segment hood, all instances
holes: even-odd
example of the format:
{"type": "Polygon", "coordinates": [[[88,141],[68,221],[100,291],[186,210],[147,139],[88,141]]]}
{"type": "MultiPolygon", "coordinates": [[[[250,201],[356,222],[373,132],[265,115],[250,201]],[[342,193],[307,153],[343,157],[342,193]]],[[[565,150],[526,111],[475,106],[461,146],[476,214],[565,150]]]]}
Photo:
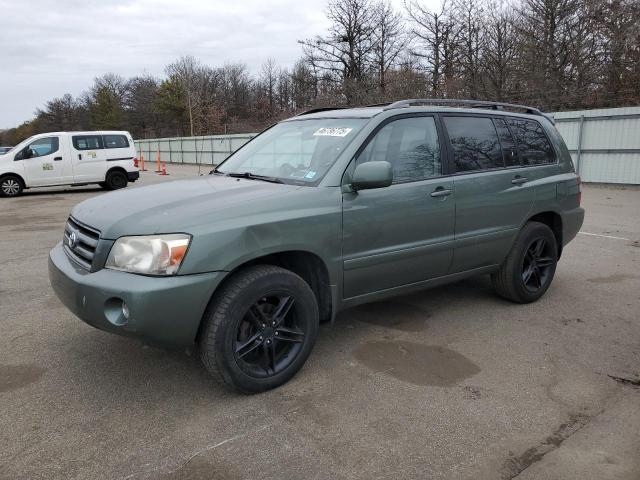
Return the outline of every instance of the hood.
{"type": "Polygon", "coordinates": [[[123,235],[143,235],[180,232],[193,233],[198,227],[224,218],[241,216],[255,211],[257,205],[264,206],[264,202],[267,198],[284,196],[305,187],[226,177],[215,175],[205,176],[136,188],[129,188],[94,197],[79,204],[72,210],[72,216],[81,222],[101,231],[101,238],[114,240],[123,235]]]}

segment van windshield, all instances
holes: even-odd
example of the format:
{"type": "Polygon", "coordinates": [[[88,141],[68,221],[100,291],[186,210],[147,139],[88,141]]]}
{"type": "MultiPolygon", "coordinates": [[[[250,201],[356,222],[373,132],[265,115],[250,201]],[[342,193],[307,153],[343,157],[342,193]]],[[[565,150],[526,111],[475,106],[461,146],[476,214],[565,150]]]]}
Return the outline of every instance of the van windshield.
{"type": "Polygon", "coordinates": [[[315,184],[323,177],[342,152],[368,120],[355,118],[337,119],[321,119],[299,120],[280,123],[267,130],[252,140],[220,165],[214,172],[230,175],[261,176],[279,180],[283,183],[306,184],[315,184]]]}

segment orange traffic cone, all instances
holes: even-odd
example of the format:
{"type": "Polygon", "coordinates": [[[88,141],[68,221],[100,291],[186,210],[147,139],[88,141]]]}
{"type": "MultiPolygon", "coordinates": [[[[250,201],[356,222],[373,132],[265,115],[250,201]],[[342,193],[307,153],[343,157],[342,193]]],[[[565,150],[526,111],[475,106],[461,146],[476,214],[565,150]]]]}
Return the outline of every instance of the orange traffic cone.
{"type": "Polygon", "coordinates": [[[144,153],[142,152],[141,151],[140,158],[140,162],[141,168],[138,169],[141,171],[147,171],[145,167],[144,153]]]}
{"type": "Polygon", "coordinates": [[[156,168],[155,172],[157,173],[161,173],[162,170],[161,169],[160,150],[158,146],[156,161],[156,168]]]}
{"type": "Polygon", "coordinates": [[[162,169],[160,173],[160,175],[165,176],[169,175],[166,170],[166,165],[164,162],[162,165],[162,169]]]}

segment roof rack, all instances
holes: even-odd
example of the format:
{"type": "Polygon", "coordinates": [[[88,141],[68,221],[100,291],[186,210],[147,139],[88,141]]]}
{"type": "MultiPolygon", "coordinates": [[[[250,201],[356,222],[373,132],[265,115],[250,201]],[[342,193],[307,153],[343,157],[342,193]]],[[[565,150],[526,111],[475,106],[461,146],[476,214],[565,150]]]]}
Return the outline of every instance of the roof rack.
{"type": "Polygon", "coordinates": [[[497,110],[503,110],[507,109],[516,110],[523,110],[528,114],[543,116],[554,123],[554,120],[552,116],[543,112],[536,108],[522,105],[498,102],[475,100],[451,99],[409,99],[397,101],[385,107],[384,110],[408,107],[415,105],[426,105],[461,106],[467,106],[471,108],[481,108],[497,110]]]}

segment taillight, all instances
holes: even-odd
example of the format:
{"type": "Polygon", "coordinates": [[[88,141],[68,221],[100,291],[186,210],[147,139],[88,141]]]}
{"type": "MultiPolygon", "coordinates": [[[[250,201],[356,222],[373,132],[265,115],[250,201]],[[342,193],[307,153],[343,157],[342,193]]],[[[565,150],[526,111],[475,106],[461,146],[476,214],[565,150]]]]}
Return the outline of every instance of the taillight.
{"type": "Polygon", "coordinates": [[[582,194],[581,185],[581,177],[579,176],[577,176],[577,181],[578,193],[577,198],[578,196],[578,204],[580,207],[581,203],[581,198],[582,194]]]}
{"type": "Polygon", "coordinates": [[[138,168],[139,164],[138,158],[136,157],[134,157],[133,160],[134,167],[138,168]]]}

